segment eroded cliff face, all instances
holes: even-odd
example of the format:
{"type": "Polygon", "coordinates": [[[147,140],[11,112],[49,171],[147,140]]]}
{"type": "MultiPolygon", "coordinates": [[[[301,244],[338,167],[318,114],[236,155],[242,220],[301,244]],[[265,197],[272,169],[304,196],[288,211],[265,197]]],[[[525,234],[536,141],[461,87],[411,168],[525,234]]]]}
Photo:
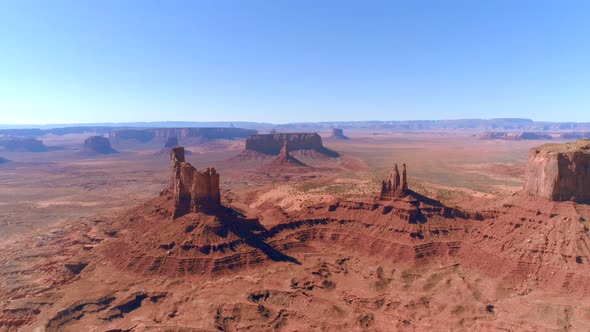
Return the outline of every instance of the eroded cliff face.
{"type": "Polygon", "coordinates": [[[221,208],[219,183],[220,179],[219,175],[214,168],[208,168],[202,171],[198,171],[189,163],[185,162],[185,153],[183,147],[176,147],[171,150],[171,160],[172,164],[171,177],[171,187],[174,194],[174,208],[173,217],[177,218],[191,212],[210,212],[221,208]]]}
{"type": "Polygon", "coordinates": [[[285,142],[288,142],[289,149],[290,151],[301,150],[312,150],[321,151],[324,149],[320,135],[316,133],[276,133],[274,134],[258,134],[250,136],[246,141],[246,150],[254,151],[269,155],[278,155],[283,147],[285,142]]]}
{"type": "Polygon", "coordinates": [[[524,191],[531,195],[545,198],[554,201],[565,201],[569,200],[585,202],[590,201],[590,140],[585,139],[570,143],[562,144],[548,144],[531,149],[528,161],[525,177],[524,191]]]}

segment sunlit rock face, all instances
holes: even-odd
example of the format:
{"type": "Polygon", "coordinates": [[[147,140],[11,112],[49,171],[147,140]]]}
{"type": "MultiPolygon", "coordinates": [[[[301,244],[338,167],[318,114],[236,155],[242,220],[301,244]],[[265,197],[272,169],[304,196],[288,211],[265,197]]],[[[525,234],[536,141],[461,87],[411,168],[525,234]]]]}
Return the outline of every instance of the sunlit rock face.
{"type": "Polygon", "coordinates": [[[545,198],[554,201],[565,201],[569,200],[583,202],[590,202],[590,140],[586,139],[582,139],[575,142],[562,144],[547,144],[531,149],[526,170],[525,177],[524,191],[531,195],[545,198]]]}

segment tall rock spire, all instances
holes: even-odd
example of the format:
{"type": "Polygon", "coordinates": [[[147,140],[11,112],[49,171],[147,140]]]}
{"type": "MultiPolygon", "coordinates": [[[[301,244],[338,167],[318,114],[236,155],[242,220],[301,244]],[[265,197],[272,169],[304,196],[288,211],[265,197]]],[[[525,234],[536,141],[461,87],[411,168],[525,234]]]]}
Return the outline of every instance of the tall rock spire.
{"type": "Polygon", "coordinates": [[[408,190],[407,177],[406,165],[405,162],[402,166],[402,170],[401,187],[401,191],[404,195],[408,190]]]}

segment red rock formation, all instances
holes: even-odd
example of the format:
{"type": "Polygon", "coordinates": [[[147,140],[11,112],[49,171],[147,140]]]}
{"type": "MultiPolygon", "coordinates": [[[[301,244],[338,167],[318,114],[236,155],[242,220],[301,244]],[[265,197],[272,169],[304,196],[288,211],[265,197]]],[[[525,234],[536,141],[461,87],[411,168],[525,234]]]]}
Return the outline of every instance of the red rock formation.
{"type": "Polygon", "coordinates": [[[287,140],[285,140],[283,146],[280,151],[279,156],[274,159],[268,168],[276,170],[281,170],[285,166],[289,167],[294,166],[307,166],[302,162],[290,155],[289,150],[290,150],[290,146],[287,140]]]}
{"type": "Polygon", "coordinates": [[[210,212],[219,209],[221,205],[220,200],[219,175],[214,168],[208,168],[203,171],[198,171],[189,163],[185,162],[184,151],[184,147],[176,147],[171,150],[172,171],[171,186],[174,196],[174,210],[173,217],[177,218],[191,212],[210,212]]]}
{"type": "Polygon", "coordinates": [[[590,140],[586,139],[582,139],[575,142],[563,144],[546,144],[542,146],[531,149],[529,157],[525,176],[524,191],[530,195],[542,197],[554,201],[564,201],[569,200],[586,201],[590,201],[590,140]]]}
{"type": "Polygon", "coordinates": [[[408,190],[406,169],[406,165],[403,163],[401,178],[399,171],[397,163],[394,166],[390,179],[382,182],[381,196],[382,198],[391,197],[402,197],[407,195],[409,191],[408,190]]]}
{"type": "Polygon", "coordinates": [[[276,134],[258,134],[250,136],[246,141],[246,150],[250,150],[269,155],[278,155],[283,147],[286,140],[289,144],[290,151],[297,150],[313,150],[320,151],[324,149],[320,135],[316,133],[278,133],[276,134]]]}

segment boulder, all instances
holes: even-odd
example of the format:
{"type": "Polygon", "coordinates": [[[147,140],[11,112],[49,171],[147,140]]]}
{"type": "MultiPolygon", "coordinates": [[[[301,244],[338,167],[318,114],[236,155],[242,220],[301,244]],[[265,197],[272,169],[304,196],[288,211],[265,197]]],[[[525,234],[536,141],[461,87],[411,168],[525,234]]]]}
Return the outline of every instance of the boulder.
{"type": "Polygon", "coordinates": [[[590,140],[586,139],[582,139],[574,142],[562,144],[547,144],[531,149],[526,169],[524,187],[524,191],[530,195],[540,197],[554,201],[565,201],[570,200],[587,202],[590,201],[590,140]]]}

